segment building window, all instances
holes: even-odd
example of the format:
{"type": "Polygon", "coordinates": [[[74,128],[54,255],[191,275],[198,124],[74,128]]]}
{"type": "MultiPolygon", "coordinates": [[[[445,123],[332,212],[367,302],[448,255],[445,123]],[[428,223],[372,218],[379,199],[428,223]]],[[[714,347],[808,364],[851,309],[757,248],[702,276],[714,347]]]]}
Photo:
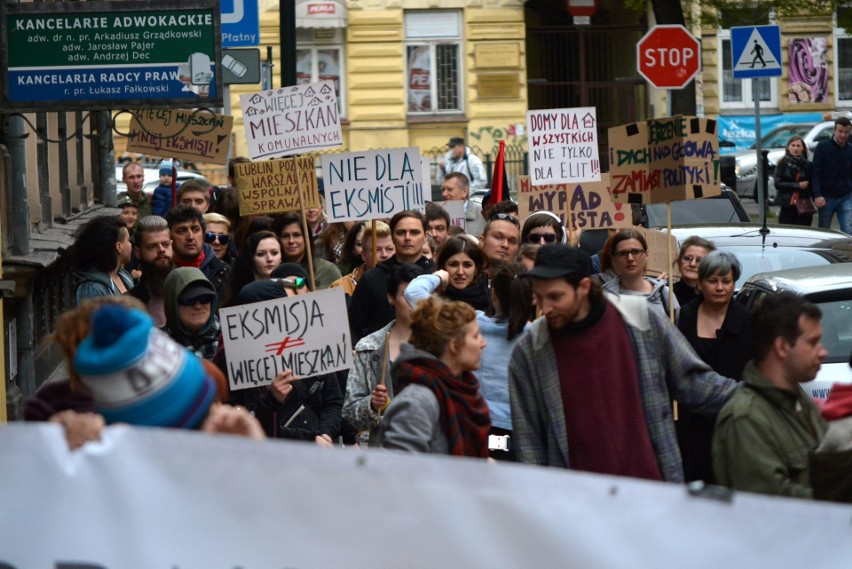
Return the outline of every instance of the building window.
{"type": "Polygon", "coordinates": [[[836,14],[835,33],[834,39],[836,70],[836,96],[838,105],[852,106],[852,35],[842,26],[849,26],[848,22],[852,21],[852,8],[846,5],[842,5],[837,8],[836,14]]]}
{"type": "Polygon", "coordinates": [[[297,33],[296,72],[298,84],[303,84],[327,80],[333,82],[341,115],[345,115],[344,95],[345,97],[343,49],[341,45],[335,45],[340,38],[338,30],[307,30],[299,29],[297,33]],[[327,34],[328,37],[317,37],[321,34],[327,34]]]}
{"type": "Polygon", "coordinates": [[[458,112],[462,110],[461,17],[460,11],[431,11],[429,12],[406,12],[405,17],[407,89],[407,110],[409,114],[428,113],[458,112]]]}

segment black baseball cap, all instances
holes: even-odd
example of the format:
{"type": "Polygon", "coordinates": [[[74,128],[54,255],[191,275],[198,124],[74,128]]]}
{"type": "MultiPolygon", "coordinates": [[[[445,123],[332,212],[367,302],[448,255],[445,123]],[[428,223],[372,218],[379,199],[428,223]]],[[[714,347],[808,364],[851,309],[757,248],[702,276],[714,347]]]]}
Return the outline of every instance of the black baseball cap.
{"type": "Polygon", "coordinates": [[[464,139],[460,137],[451,137],[448,143],[448,147],[452,148],[458,145],[464,145],[464,139]]]}
{"type": "Polygon", "coordinates": [[[542,246],[538,251],[534,267],[523,275],[533,278],[552,279],[574,275],[575,276],[586,277],[590,276],[592,268],[591,258],[586,252],[568,245],[560,244],[550,244],[542,246]]]}

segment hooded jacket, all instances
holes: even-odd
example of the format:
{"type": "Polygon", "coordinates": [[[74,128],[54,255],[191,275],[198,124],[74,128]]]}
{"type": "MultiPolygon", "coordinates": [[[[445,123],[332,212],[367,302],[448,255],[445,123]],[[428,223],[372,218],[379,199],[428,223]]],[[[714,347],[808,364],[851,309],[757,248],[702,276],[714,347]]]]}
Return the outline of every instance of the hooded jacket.
{"type": "Polygon", "coordinates": [[[170,337],[200,357],[211,360],[217,351],[220,334],[220,329],[217,316],[218,303],[215,296],[216,292],[213,286],[200,270],[193,267],[183,267],[172,270],[164,283],[164,308],[166,316],[166,323],[163,329],[170,337]],[[181,324],[178,313],[178,297],[191,286],[202,286],[208,289],[214,298],[210,306],[210,315],[206,324],[202,329],[195,333],[185,330],[181,324]]]}

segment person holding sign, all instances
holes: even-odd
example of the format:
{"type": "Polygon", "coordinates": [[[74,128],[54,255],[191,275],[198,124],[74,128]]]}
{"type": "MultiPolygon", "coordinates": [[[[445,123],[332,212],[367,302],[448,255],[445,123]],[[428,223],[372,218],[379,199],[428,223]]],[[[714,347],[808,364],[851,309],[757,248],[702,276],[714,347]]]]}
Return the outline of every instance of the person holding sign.
{"type": "Polygon", "coordinates": [[[423,274],[423,269],[413,264],[407,263],[399,266],[388,278],[388,301],[394,309],[395,318],[390,324],[360,340],[355,347],[354,367],[349,371],[343,408],[343,416],[357,431],[369,431],[370,444],[377,444],[378,426],[380,422],[380,414],[387,406],[395,395],[396,389],[389,370],[399,354],[401,345],[409,340],[412,309],[405,297],[406,288],[412,280],[423,274]]]}
{"type": "MultiPolygon", "coordinates": [[[[640,231],[630,229],[620,231],[609,240],[607,247],[609,263],[614,271],[618,276],[602,285],[605,291],[617,294],[644,296],[652,306],[666,316],[669,314],[669,289],[665,282],[645,275],[648,258],[648,245],[640,231]]],[[[677,300],[673,298],[674,310],[680,309],[677,300]]],[[[605,271],[611,267],[602,267],[605,271]]]]}
{"type": "Polygon", "coordinates": [[[379,429],[379,442],[382,448],[485,458],[489,456],[488,438],[491,425],[488,408],[479,391],[479,382],[471,372],[479,368],[482,351],[486,344],[477,324],[475,311],[467,304],[431,296],[421,302],[411,317],[411,334],[409,343],[402,345],[399,356],[392,368],[392,375],[399,389],[398,394],[388,407],[379,429]]]}
{"type": "MultiPolygon", "coordinates": [[[[320,446],[331,447],[340,430],[343,399],[336,373],[328,373],[301,379],[292,370],[288,369],[278,374],[269,385],[231,391],[230,403],[246,407],[259,421],[268,437],[313,441],[320,446]]],[[[310,293],[307,275],[303,268],[294,263],[283,263],[276,269],[274,278],[255,281],[243,287],[238,298],[240,305],[310,293]]]]}
{"type": "Polygon", "coordinates": [[[308,264],[308,247],[310,247],[313,261],[316,290],[322,290],[328,288],[331,284],[342,276],[336,265],[314,255],[314,240],[305,238],[304,227],[301,214],[297,212],[290,212],[285,214],[277,215],[273,218],[272,231],[279,237],[282,253],[282,261],[297,264],[307,271],[308,264]]]}
{"type": "Polygon", "coordinates": [[[482,208],[480,204],[473,202],[469,199],[470,183],[468,178],[461,172],[456,171],[448,173],[443,179],[441,185],[442,199],[446,201],[464,201],[464,206],[465,232],[476,237],[480,236],[484,228],[485,220],[482,215],[482,208]]]}

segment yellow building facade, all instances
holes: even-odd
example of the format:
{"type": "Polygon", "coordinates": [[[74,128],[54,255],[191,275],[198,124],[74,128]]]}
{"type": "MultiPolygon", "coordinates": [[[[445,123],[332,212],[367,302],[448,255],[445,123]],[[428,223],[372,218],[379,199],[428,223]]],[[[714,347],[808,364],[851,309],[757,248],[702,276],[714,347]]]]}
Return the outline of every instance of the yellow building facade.
{"type": "MultiPolygon", "coordinates": [[[[470,144],[489,152],[501,137],[508,140],[523,132],[527,107],[525,31],[523,2],[512,0],[369,0],[340,3],[321,0],[297,0],[297,76],[299,82],[331,78],[338,86],[344,137],[343,151],[414,146],[426,152],[446,145],[450,136],[462,136],[470,144]]],[[[261,2],[261,54],[271,45],[274,64],[273,87],[280,87],[280,35],[278,2],[261,2]]],[[[238,94],[261,90],[259,85],[233,85],[230,90],[230,108],[234,118],[233,155],[246,155],[247,150],[238,94]]]]}

